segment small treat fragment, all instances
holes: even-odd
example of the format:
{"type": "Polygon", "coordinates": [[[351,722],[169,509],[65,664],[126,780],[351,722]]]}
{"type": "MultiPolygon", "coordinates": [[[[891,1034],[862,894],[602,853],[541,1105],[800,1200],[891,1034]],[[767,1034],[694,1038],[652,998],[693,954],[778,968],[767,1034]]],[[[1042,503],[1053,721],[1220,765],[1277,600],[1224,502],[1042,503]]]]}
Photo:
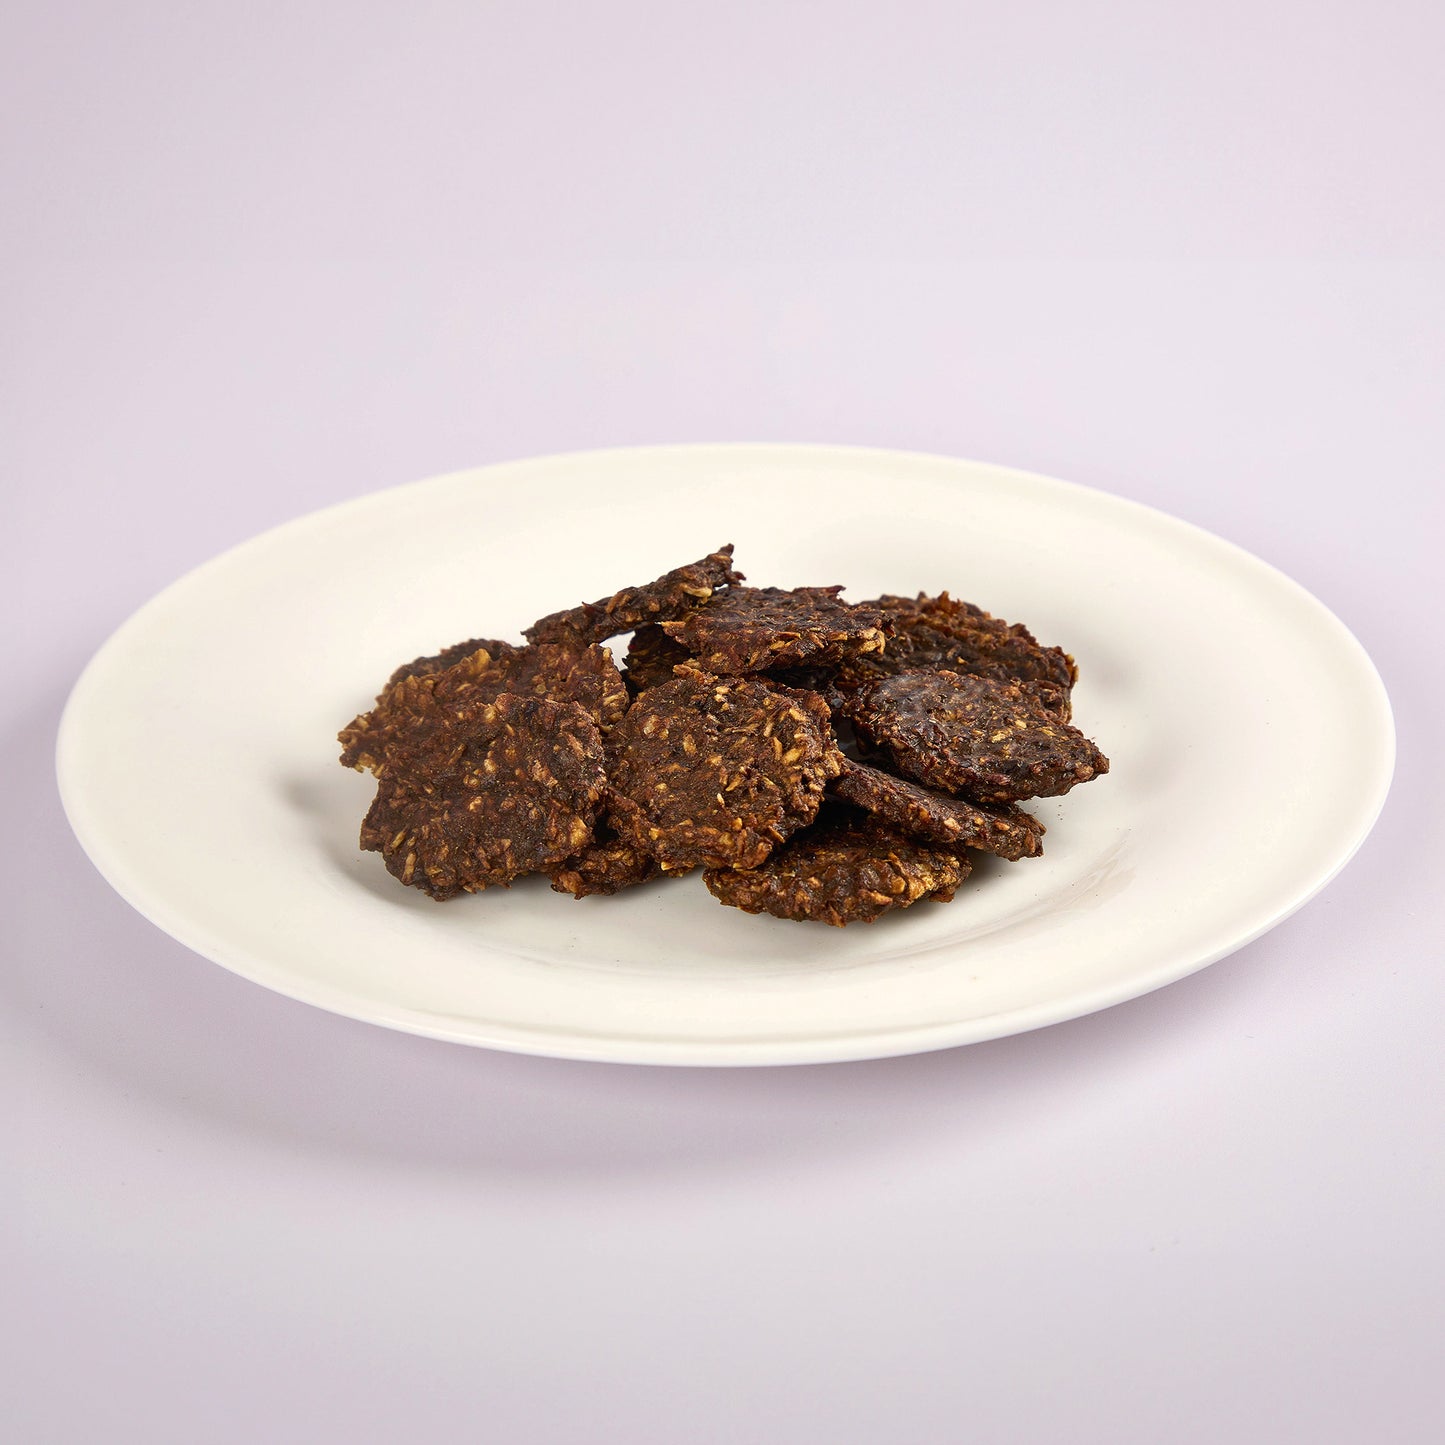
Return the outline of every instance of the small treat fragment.
{"type": "Polygon", "coordinates": [[[740,582],[743,576],[731,567],[732,543],[698,561],[675,569],[652,582],[542,617],[523,633],[533,643],[563,643],[574,647],[598,642],[652,624],[679,618],[709,601],[717,590],[740,582]]]}
{"type": "Polygon", "coordinates": [[[474,696],[490,702],[506,692],[580,704],[599,726],[607,729],[619,722],[631,699],[608,650],[600,647],[572,648],[550,645],[517,647],[504,643],[488,643],[438,671],[409,671],[404,667],[387,685],[370,711],[359,716],[338,735],[343,766],[369,770],[380,776],[395,740],[406,733],[418,717],[429,717],[433,702],[450,703],[474,696]]]}
{"type": "Polygon", "coordinates": [[[885,640],[883,611],[875,604],[850,604],[839,600],[840,586],[791,589],[734,587],[679,621],[662,623],[665,632],[695,655],[701,668],[716,674],[741,674],[794,666],[807,660],[831,666],[845,657],[877,653],[883,649],[885,640]]]}
{"type": "Polygon", "coordinates": [[[1044,711],[1051,713],[1059,722],[1068,723],[1072,716],[1071,690],[1057,683],[1041,679],[1018,679],[1016,685],[1044,711]]]}
{"type": "Polygon", "coordinates": [[[864,809],[908,836],[940,844],[969,847],[1012,861],[1041,854],[1044,825],[1014,804],[982,804],[945,796],[880,770],[845,758],[841,774],[829,788],[837,798],[864,809]]]}
{"type": "Polygon", "coordinates": [[[391,739],[377,794],[361,828],[360,848],[381,853],[390,874],[440,901],[560,864],[588,844],[605,787],[604,746],[595,722],[579,704],[504,693],[492,701],[475,690],[444,702],[431,692],[414,710],[409,728],[391,739]]]}
{"type": "Polygon", "coordinates": [[[647,624],[637,629],[632,636],[625,659],[624,678],[631,692],[635,694],[673,679],[675,666],[693,661],[692,656],[683,645],[672,640],[657,624],[647,624]]]}
{"type": "Polygon", "coordinates": [[[972,868],[964,850],[937,846],[906,837],[878,819],[833,805],[811,826],[799,832],[758,867],[748,871],[709,867],[703,875],[708,889],[724,904],[789,920],[824,922],[834,926],[873,921],[884,914],[925,899],[947,901],[972,868]]]}
{"type": "Polygon", "coordinates": [[[927,785],[990,802],[1059,795],[1109,769],[1108,759],[1084,735],[1045,709],[1019,684],[944,671],[901,673],[865,684],[848,698],[847,713],[862,739],[885,752],[901,772],[927,785]]]}
{"type": "Polygon", "coordinates": [[[813,694],[777,689],[755,679],[722,678],[691,672],[642,692],[609,740],[610,818],[619,835],[656,856],[665,869],[704,865],[753,867],[777,845],[816,816],[826,782],[838,773],[842,758],[832,737],[827,706],[813,694]]]}
{"type": "Polygon", "coordinates": [[[898,672],[949,671],[1040,685],[1039,695],[1064,722],[1069,718],[1069,693],[1078,676],[1073,658],[1059,648],[1041,646],[1026,627],[998,619],[970,603],[955,600],[946,592],[934,597],[921,593],[915,598],[885,595],[870,604],[882,610],[893,630],[884,653],[846,661],[839,683],[845,688],[898,672]]]}
{"type": "Polygon", "coordinates": [[[553,891],[570,893],[577,899],[594,895],[611,895],[625,888],[643,883],[658,875],[660,867],[655,857],[616,835],[611,828],[599,823],[593,838],[579,853],[567,859],[551,875],[553,891]]]}
{"type": "Polygon", "coordinates": [[[508,652],[516,652],[515,646],[499,640],[474,638],[454,644],[436,654],[419,657],[397,668],[388,679],[387,689],[409,676],[429,676],[444,671],[479,650],[484,650],[493,658],[497,658],[508,652]]]}

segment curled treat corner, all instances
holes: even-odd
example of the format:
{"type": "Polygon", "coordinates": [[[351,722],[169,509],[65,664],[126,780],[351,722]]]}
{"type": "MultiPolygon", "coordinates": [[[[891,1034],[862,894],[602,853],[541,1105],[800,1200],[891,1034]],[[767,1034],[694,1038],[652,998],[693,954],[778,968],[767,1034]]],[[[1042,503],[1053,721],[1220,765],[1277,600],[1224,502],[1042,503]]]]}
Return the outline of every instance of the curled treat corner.
{"type": "Polygon", "coordinates": [[[606,597],[545,616],[523,632],[530,642],[550,642],[584,645],[634,631],[642,626],[675,620],[708,602],[718,591],[743,582],[743,575],[732,568],[733,544],[729,543],[695,562],[675,569],[652,582],[628,588],[606,597]]]}

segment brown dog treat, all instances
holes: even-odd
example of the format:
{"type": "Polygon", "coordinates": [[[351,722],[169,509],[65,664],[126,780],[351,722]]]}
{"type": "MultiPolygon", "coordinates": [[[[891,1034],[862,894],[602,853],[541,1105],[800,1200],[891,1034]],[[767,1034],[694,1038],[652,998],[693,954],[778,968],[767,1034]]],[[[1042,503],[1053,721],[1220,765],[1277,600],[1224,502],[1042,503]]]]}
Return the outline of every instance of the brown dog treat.
{"type": "Polygon", "coordinates": [[[946,845],[970,847],[1011,861],[1041,854],[1044,825],[1013,804],[981,804],[946,796],[890,774],[845,758],[840,776],[829,787],[834,796],[867,811],[911,837],[946,845]]]}
{"type": "Polygon", "coordinates": [[[509,882],[525,873],[547,869],[574,855],[589,842],[605,784],[603,744],[595,721],[578,705],[507,694],[490,701],[475,691],[443,703],[433,693],[414,710],[409,727],[390,741],[376,796],[361,828],[361,849],[382,852],[389,873],[439,900],[509,882]]]}
{"type": "Polygon", "coordinates": [[[884,751],[902,773],[927,785],[990,802],[1059,795],[1109,769],[1108,759],[1081,733],[1046,710],[1018,684],[947,672],[902,673],[870,682],[849,696],[846,712],[863,740],[884,751]]]}
{"type": "Polygon", "coordinates": [[[473,696],[490,702],[505,693],[578,703],[600,727],[609,728],[619,722],[629,703],[629,694],[608,650],[600,647],[572,648],[549,645],[521,647],[500,642],[468,653],[439,672],[406,672],[387,686],[371,710],[355,719],[339,735],[342,765],[380,774],[394,741],[405,734],[418,716],[429,716],[433,703],[458,703],[473,696]]]}
{"type": "Polygon", "coordinates": [[[905,836],[879,820],[834,806],[751,871],[710,868],[703,873],[707,887],[723,903],[754,913],[765,913],[795,921],[817,921],[840,927],[852,922],[871,922],[886,913],[928,898],[947,902],[972,868],[964,851],[934,846],[905,836]]]}
{"type": "Polygon", "coordinates": [[[841,587],[783,589],[739,587],[731,589],[680,621],[662,624],[666,633],[697,657],[700,667],[717,674],[742,674],[793,666],[808,660],[818,663],[834,663],[846,656],[876,653],[884,647],[883,615],[876,606],[849,604],[838,599],[841,587]]]}
{"type": "Polygon", "coordinates": [[[643,585],[626,588],[609,597],[544,616],[524,632],[531,642],[585,645],[629,632],[643,626],[679,618],[709,601],[717,590],[740,582],[743,576],[731,567],[733,544],[727,544],[716,552],[643,585]]]}
{"type": "Polygon", "coordinates": [[[655,854],[666,869],[699,865],[755,867],[779,843],[816,816],[826,781],[837,774],[842,760],[831,735],[827,706],[815,695],[771,688],[760,681],[690,673],[641,693],[611,738],[608,751],[612,822],[619,834],[640,849],[655,854]]]}
{"type": "Polygon", "coordinates": [[[892,632],[884,652],[845,661],[839,680],[841,688],[856,687],[875,678],[903,672],[951,671],[1039,685],[1039,696],[1065,722],[1069,717],[1069,693],[1078,675],[1073,658],[1059,648],[1041,646],[1026,627],[998,619],[969,603],[954,600],[946,591],[934,598],[922,593],[915,598],[884,595],[873,602],[886,616],[892,632]]]}

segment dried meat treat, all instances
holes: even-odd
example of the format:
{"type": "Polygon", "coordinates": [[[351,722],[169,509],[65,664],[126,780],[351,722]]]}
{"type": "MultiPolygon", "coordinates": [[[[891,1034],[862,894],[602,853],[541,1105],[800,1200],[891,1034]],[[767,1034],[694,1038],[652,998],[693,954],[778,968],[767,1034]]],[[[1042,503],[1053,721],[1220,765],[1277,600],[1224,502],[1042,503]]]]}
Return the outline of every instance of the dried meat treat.
{"type": "Polygon", "coordinates": [[[775,689],[755,679],[719,678],[693,672],[642,692],[610,738],[609,769],[611,820],[619,835],[658,857],[665,869],[703,865],[753,867],[793,832],[815,818],[827,780],[837,774],[842,758],[831,736],[827,706],[813,694],[775,689]]]}
{"type": "Polygon", "coordinates": [[[374,801],[361,827],[361,849],[381,852],[392,875],[440,900],[501,883],[559,864],[589,843],[605,786],[604,747],[596,724],[580,705],[505,694],[491,701],[475,691],[444,702],[433,693],[417,708],[410,727],[392,743],[374,801]]]}
{"type": "Polygon", "coordinates": [[[578,899],[588,896],[613,894],[624,888],[643,883],[658,875],[661,868],[655,857],[616,835],[610,828],[599,824],[594,838],[576,855],[566,860],[550,874],[554,891],[570,893],[578,899]]]}
{"type": "Polygon", "coordinates": [[[669,638],[659,625],[649,624],[637,629],[632,636],[625,659],[624,678],[629,688],[634,694],[672,680],[675,666],[693,661],[692,656],[685,647],[669,638]]]}
{"type": "Polygon", "coordinates": [[[792,667],[800,663],[835,664],[846,656],[877,653],[883,649],[885,638],[883,612],[874,604],[849,604],[838,599],[841,587],[791,589],[734,587],[679,621],[662,623],[664,631],[696,656],[701,667],[714,674],[745,674],[772,668],[792,667]]]}
{"type": "Polygon", "coordinates": [[[388,685],[372,710],[358,717],[339,734],[343,765],[380,774],[394,740],[408,731],[417,716],[429,716],[433,701],[448,703],[474,697],[491,701],[505,693],[543,697],[559,702],[576,702],[604,729],[619,722],[631,699],[607,648],[593,646],[577,649],[551,645],[517,647],[502,643],[472,651],[441,671],[406,673],[388,685]]]}
{"type": "Polygon", "coordinates": [[[907,835],[940,844],[969,847],[1013,861],[1042,853],[1043,824],[1013,804],[980,804],[935,793],[919,785],[845,758],[840,776],[829,787],[837,798],[863,809],[907,835]]]}
{"type": "Polygon", "coordinates": [[[927,785],[990,802],[1059,795],[1109,769],[1108,759],[1084,735],[1046,710],[1018,684],[947,672],[902,673],[871,682],[849,696],[847,712],[861,738],[884,751],[902,773],[927,785]]]}
{"type": "Polygon", "coordinates": [[[838,683],[844,688],[897,672],[950,671],[1039,685],[1041,700],[1051,699],[1050,708],[1067,722],[1070,690],[1078,676],[1073,658],[1059,648],[1040,645],[1025,626],[1003,622],[970,603],[953,600],[946,591],[934,598],[922,593],[915,598],[884,595],[871,603],[886,615],[892,632],[884,652],[846,661],[838,683]]]}
{"type": "Polygon", "coordinates": [[[756,868],[746,871],[710,867],[703,875],[708,889],[722,902],[751,913],[765,913],[795,921],[818,921],[841,927],[850,922],[872,922],[885,913],[925,899],[947,901],[972,868],[964,850],[932,845],[905,836],[877,819],[834,805],[756,868]]]}
{"type": "Polygon", "coordinates": [[[494,659],[506,652],[516,650],[513,646],[499,640],[474,638],[454,644],[436,654],[419,657],[397,668],[388,680],[387,687],[391,687],[407,676],[428,676],[444,671],[478,650],[485,650],[494,659]]]}
{"type": "Polygon", "coordinates": [[[716,552],[643,585],[625,589],[607,597],[542,617],[523,634],[532,642],[584,645],[627,633],[645,625],[680,618],[710,600],[716,591],[742,581],[742,575],[731,568],[733,544],[727,544],[716,552]]]}

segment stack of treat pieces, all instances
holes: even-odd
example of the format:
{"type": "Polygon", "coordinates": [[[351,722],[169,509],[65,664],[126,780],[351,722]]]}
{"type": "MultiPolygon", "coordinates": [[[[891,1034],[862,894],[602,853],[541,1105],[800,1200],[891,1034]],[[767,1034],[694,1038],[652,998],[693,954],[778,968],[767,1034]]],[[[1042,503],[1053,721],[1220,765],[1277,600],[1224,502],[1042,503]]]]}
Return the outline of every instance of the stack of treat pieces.
{"type": "Polygon", "coordinates": [[[380,852],[394,877],[440,901],[540,872],[578,899],[700,869],[717,899],[749,912],[838,925],[866,921],[925,899],[948,902],[980,851],[1013,861],[1040,855],[1044,828],[1018,802],[1062,793],[1108,771],[1108,759],[1069,722],[1077,669],[1071,656],[947,593],[846,603],[839,587],[751,588],[733,568],[731,545],[649,583],[545,617],[526,630],[524,645],[475,637],[396,669],[372,708],[340,732],[343,765],[375,774],[378,791],[361,828],[361,848],[380,852]],[[621,671],[601,642],[632,635],[621,671]]]}

